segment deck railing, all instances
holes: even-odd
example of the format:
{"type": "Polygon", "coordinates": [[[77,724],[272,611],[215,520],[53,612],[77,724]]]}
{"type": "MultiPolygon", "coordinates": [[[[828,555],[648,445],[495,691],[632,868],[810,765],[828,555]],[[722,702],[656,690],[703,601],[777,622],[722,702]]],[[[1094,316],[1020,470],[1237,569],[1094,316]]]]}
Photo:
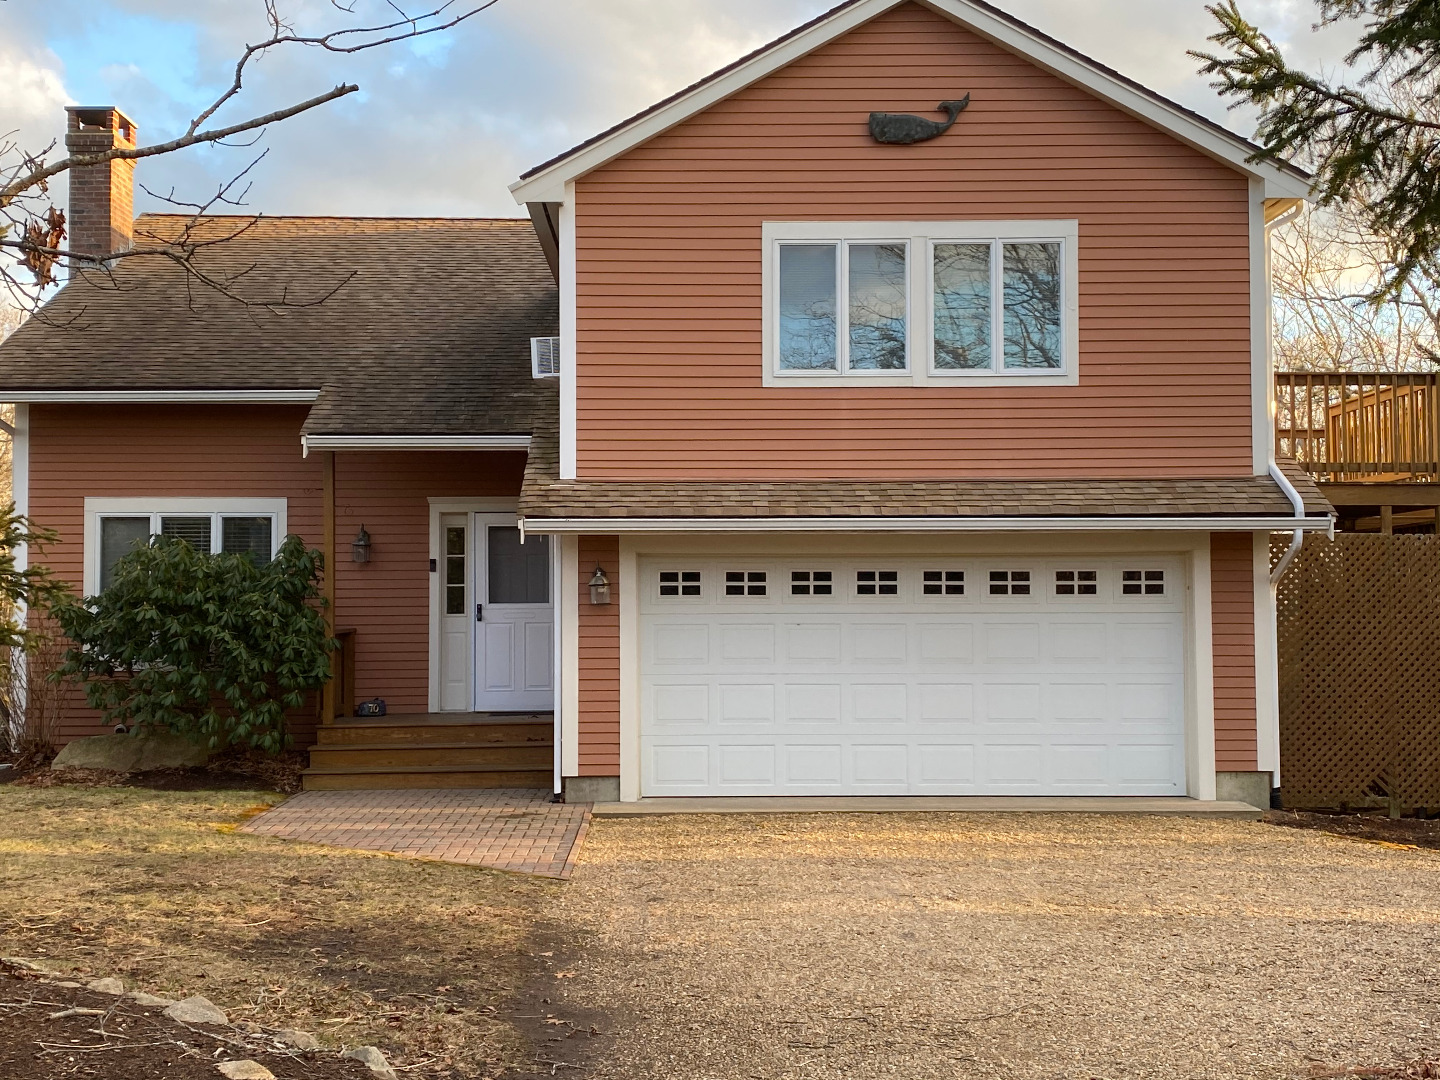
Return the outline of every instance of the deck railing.
{"type": "Polygon", "coordinates": [[[1440,482],[1440,373],[1293,372],[1276,374],[1276,455],[1293,458],[1321,482],[1440,482]]]}

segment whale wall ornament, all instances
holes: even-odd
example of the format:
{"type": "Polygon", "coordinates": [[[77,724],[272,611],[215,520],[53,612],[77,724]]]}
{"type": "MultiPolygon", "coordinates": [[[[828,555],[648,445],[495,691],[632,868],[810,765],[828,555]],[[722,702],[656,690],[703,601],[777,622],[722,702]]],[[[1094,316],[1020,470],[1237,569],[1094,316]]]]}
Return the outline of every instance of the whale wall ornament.
{"type": "Polygon", "coordinates": [[[938,137],[954,125],[960,114],[970,104],[970,94],[961,99],[941,101],[936,108],[949,117],[943,121],[907,114],[872,112],[869,117],[869,132],[876,141],[883,144],[913,144],[938,137]]]}

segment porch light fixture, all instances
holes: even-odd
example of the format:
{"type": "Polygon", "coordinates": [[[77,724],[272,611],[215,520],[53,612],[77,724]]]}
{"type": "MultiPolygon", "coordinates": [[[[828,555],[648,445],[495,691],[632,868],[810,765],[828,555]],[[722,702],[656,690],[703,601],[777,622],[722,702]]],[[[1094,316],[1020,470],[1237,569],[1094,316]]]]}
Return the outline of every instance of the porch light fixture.
{"type": "Polygon", "coordinates": [[[607,605],[611,603],[610,584],[609,579],[598,563],[594,572],[588,583],[590,592],[590,601],[592,605],[607,605]]]}
{"type": "Polygon", "coordinates": [[[372,543],[370,535],[362,524],[351,545],[352,549],[352,560],[356,563],[365,563],[369,561],[372,543]]]}

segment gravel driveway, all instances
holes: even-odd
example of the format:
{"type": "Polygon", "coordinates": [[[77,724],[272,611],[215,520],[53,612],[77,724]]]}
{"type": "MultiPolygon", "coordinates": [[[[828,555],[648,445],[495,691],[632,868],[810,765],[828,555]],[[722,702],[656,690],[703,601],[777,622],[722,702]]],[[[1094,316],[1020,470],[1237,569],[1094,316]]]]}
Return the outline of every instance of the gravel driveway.
{"type": "Polygon", "coordinates": [[[1131,816],[914,815],[710,816],[596,820],[573,881],[556,900],[556,925],[563,928],[550,1009],[600,1019],[588,1075],[605,1078],[971,1078],[1273,1077],[1440,1055],[1440,856],[1248,822],[1131,816]]]}

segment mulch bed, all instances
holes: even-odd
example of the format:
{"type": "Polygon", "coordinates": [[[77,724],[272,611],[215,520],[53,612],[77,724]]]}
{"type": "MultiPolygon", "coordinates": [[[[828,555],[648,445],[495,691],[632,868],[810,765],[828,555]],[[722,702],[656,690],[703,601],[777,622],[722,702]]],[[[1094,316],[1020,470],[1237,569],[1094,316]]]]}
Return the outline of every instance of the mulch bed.
{"type": "MultiPolygon", "coordinates": [[[[1273,825],[1326,832],[1335,835],[1363,841],[1407,847],[1440,850],[1440,819],[1406,818],[1392,819],[1383,813],[1353,813],[1279,810],[1271,810],[1264,815],[1263,820],[1273,825]]],[[[1422,1073],[1414,1075],[1428,1077],[1435,1074],[1422,1073]]]]}
{"type": "Polygon", "coordinates": [[[0,770],[0,782],[10,782],[20,786],[38,787],[71,786],[104,787],[132,787],[166,791],[222,790],[269,790],[291,795],[301,790],[301,774],[307,766],[307,752],[295,749],[275,756],[235,747],[218,753],[204,767],[165,769],[125,774],[104,770],[68,768],[50,769],[48,762],[24,762],[14,768],[0,770]]]}
{"type": "Polygon", "coordinates": [[[129,999],[65,986],[8,968],[0,972],[0,1077],[34,1080],[71,1080],[75,1078],[102,1078],[106,1080],[220,1080],[216,1065],[224,1061],[253,1060],[265,1066],[280,1080],[375,1080],[371,1071],[360,1062],[340,1058],[335,1052],[303,1052],[284,1049],[262,1034],[176,1023],[163,1016],[159,1007],[143,1007],[129,999]],[[93,1010],[64,1015],[74,1009],[93,1010]]]}

